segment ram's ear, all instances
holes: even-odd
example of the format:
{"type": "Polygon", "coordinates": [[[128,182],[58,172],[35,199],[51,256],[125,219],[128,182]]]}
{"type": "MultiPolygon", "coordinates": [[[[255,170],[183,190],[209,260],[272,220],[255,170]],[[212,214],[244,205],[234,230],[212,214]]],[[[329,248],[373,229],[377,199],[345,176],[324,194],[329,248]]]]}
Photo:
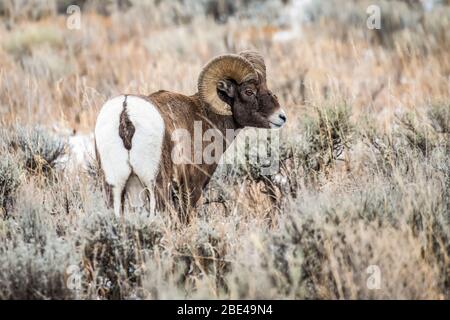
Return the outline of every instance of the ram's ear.
{"type": "Polygon", "coordinates": [[[231,80],[219,80],[217,84],[217,90],[218,90],[225,95],[230,98],[234,98],[235,97],[236,89],[236,84],[231,80]]]}

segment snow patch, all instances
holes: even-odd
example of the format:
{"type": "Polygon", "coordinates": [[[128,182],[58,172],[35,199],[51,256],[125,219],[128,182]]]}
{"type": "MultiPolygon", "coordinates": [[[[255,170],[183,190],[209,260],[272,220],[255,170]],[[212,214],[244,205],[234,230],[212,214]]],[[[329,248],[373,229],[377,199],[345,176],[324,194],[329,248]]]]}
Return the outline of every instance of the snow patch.
{"type": "Polygon", "coordinates": [[[74,134],[68,138],[68,143],[70,147],[70,152],[69,159],[68,163],[75,167],[79,166],[86,167],[95,159],[94,134],[74,134]]]}

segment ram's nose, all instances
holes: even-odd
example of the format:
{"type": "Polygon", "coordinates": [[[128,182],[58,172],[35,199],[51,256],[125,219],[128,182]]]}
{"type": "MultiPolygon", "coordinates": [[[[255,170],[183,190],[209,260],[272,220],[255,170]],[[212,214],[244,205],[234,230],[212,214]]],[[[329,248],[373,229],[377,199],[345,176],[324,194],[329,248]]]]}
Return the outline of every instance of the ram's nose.
{"type": "Polygon", "coordinates": [[[284,111],[285,110],[280,109],[280,110],[271,115],[269,119],[271,129],[272,128],[281,128],[287,121],[287,117],[284,111]]]}

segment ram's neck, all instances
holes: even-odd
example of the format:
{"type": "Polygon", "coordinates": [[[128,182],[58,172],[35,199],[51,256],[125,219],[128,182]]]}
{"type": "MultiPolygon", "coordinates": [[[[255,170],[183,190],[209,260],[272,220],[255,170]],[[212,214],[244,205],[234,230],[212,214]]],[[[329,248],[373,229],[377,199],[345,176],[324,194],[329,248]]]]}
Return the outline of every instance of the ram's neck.
{"type": "Polygon", "coordinates": [[[191,97],[195,103],[197,110],[198,119],[196,120],[202,122],[203,134],[205,136],[206,131],[212,129],[218,130],[222,136],[222,138],[224,145],[223,151],[225,151],[228,146],[234,139],[239,129],[239,127],[232,116],[219,115],[213,112],[202,104],[197,93],[191,97]]]}
{"type": "Polygon", "coordinates": [[[222,155],[234,139],[237,133],[238,127],[232,116],[224,116],[215,114],[202,104],[197,93],[190,97],[181,94],[164,91],[158,91],[149,96],[150,100],[158,107],[165,123],[166,129],[165,151],[163,155],[163,163],[161,177],[169,180],[165,182],[161,181],[161,185],[177,180],[188,189],[192,203],[196,203],[201,194],[203,189],[208,183],[215,171],[222,155]],[[190,158],[186,163],[176,161],[172,158],[174,149],[177,145],[182,147],[183,152],[188,151],[190,158]],[[183,138],[179,139],[176,133],[187,134],[188,142],[183,138]]]}
{"type": "Polygon", "coordinates": [[[216,170],[218,163],[223,154],[234,140],[240,128],[239,127],[232,116],[219,115],[214,113],[202,104],[197,93],[196,95],[190,97],[195,103],[195,107],[197,108],[196,119],[197,124],[194,123],[194,146],[194,150],[196,141],[199,139],[199,135],[195,138],[195,134],[201,127],[202,147],[202,158],[201,163],[197,163],[197,169],[203,173],[199,175],[206,178],[202,187],[205,187],[209,180],[216,170]]]}

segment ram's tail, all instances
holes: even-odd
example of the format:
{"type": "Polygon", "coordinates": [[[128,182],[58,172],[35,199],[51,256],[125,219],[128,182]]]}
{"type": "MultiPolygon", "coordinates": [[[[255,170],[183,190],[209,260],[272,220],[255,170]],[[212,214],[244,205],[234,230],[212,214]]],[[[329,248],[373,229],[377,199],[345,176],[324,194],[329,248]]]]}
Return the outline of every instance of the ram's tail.
{"type": "Polygon", "coordinates": [[[123,142],[124,147],[128,150],[130,150],[132,146],[132,139],[134,135],[135,131],[135,128],[133,124],[129,118],[127,110],[127,100],[128,96],[126,94],[125,97],[123,104],[123,109],[120,115],[119,126],[119,135],[123,142]]]}

